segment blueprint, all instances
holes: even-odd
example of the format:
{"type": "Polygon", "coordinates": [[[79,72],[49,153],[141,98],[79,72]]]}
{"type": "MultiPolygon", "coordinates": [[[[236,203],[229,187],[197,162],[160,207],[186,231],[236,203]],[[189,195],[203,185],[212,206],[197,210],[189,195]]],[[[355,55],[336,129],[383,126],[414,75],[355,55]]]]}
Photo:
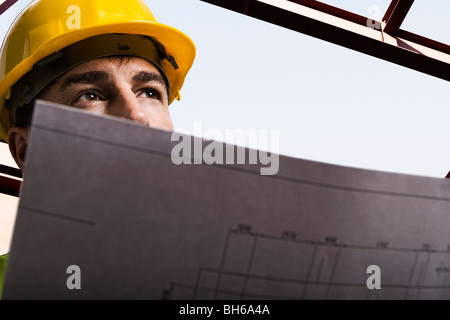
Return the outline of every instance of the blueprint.
{"type": "MultiPolygon", "coordinates": [[[[116,118],[98,116],[50,103],[38,102],[34,115],[24,177],[3,293],[3,299],[119,299],[255,300],[368,299],[450,299],[450,180],[359,169],[293,158],[280,155],[277,174],[261,175],[263,163],[188,163],[174,164],[173,151],[180,140],[173,140],[170,132],[156,130],[116,118]],[[81,289],[69,289],[67,267],[76,265],[80,269],[81,289]],[[376,265],[378,272],[368,272],[376,265]]],[[[194,144],[198,141],[204,149],[209,144],[200,138],[183,135],[184,141],[193,141],[191,157],[196,157],[194,144]]],[[[233,146],[236,151],[245,148],[233,146]]]]}

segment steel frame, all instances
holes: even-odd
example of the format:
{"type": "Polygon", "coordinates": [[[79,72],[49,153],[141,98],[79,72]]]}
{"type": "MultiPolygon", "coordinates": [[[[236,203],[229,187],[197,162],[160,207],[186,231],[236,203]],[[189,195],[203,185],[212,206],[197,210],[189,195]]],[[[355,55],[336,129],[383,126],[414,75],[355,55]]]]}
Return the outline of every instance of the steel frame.
{"type": "Polygon", "coordinates": [[[384,28],[384,32],[394,35],[398,33],[401,25],[410,9],[414,2],[414,0],[392,0],[382,20],[387,24],[384,28]]]}
{"type": "Polygon", "coordinates": [[[20,192],[20,189],[22,184],[22,180],[23,179],[12,176],[6,175],[2,173],[0,173],[0,193],[5,194],[12,196],[18,197],[20,192]]]}
{"type": "Polygon", "coordinates": [[[314,0],[200,0],[202,1],[293,30],[357,51],[442,79],[450,82],[450,46],[440,42],[400,29],[402,23],[415,0],[393,0],[381,21],[375,21],[366,17],[314,0]]]}
{"type": "Polygon", "coordinates": [[[0,14],[1,14],[7,10],[9,8],[15,3],[19,0],[7,0],[5,1],[4,2],[0,4],[0,14]]]}

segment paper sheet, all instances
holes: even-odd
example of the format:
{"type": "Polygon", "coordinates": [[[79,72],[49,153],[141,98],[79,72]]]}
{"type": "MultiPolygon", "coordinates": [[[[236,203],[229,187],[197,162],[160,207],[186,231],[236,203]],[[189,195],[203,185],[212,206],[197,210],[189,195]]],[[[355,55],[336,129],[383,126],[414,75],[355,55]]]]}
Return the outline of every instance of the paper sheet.
{"type": "Polygon", "coordinates": [[[39,102],[35,112],[22,189],[4,290],[4,299],[236,299],[450,299],[450,180],[357,169],[280,156],[278,174],[260,175],[261,164],[174,164],[170,154],[179,141],[171,141],[171,133],[156,130],[115,118],[95,116],[78,110],[39,102]],[[79,266],[81,289],[68,289],[68,266],[79,266]],[[380,284],[380,289],[367,287],[369,282],[380,284]],[[370,266],[378,266],[379,272],[368,270],[370,266]]]}

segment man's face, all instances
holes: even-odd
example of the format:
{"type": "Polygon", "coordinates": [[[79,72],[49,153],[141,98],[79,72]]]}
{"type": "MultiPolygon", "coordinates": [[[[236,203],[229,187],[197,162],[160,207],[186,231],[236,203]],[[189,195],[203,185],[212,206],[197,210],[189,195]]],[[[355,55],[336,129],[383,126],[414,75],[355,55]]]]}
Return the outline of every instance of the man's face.
{"type": "Polygon", "coordinates": [[[158,129],[169,131],[174,131],[168,107],[167,89],[163,78],[157,68],[149,62],[141,58],[133,57],[120,58],[116,57],[109,57],[90,61],[72,69],[53,82],[39,97],[40,99],[71,106],[102,115],[110,115],[125,118],[158,129]]]}
{"type": "MultiPolygon", "coordinates": [[[[38,97],[40,99],[75,107],[97,114],[115,116],[131,120],[160,130],[173,131],[173,126],[168,107],[168,96],[165,81],[156,67],[145,59],[134,57],[109,57],[90,61],[75,67],[52,82],[38,97]]],[[[29,132],[29,128],[13,127],[8,130],[9,147],[12,155],[19,167],[23,171],[29,132]]]]}

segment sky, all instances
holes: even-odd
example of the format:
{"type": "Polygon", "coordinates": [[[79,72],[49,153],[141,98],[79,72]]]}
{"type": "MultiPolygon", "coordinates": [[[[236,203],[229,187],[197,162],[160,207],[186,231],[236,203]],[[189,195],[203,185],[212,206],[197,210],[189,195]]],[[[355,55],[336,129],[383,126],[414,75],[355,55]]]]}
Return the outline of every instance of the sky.
{"type": "MultiPolygon", "coordinates": [[[[450,109],[448,94],[449,83],[443,80],[265,22],[196,0],[144,0],[159,22],[178,28],[192,39],[197,49],[196,59],[181,91],[181,101],[172,102],[170,110],[176,131],[206,136],[214,130],[216,139],[227,142],[226,130],[260,130],[268,132],[278,131],[279,143],[246,142],[247,147],[269,150],[287,156],[351,167],[443,178],[450,169],[450,152],[448,148],[450,109]]],[[[450,44],[447,24],[450,16],[450,2],[445,0],[428,1],[416,0],[401,28],[450,44]]],[[[380,19],[389,5],[389,0],[327,0],[326,2],[360,14],[380,19]]],[[[0,17],[1,37],[6,33],[6,27],[30,0],[20,0],[0,17]]]]}

